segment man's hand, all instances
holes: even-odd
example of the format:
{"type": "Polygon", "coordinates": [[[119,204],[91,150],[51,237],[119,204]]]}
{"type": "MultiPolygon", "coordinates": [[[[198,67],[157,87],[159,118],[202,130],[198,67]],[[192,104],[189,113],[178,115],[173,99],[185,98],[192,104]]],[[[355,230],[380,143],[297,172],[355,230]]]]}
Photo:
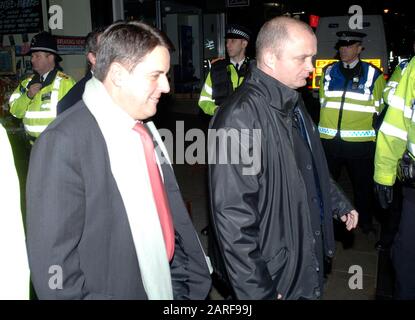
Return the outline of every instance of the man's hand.
{"type": "Polygon", "coordinates": [[[379,184],[375,182],[375,191],[377,195],[380,206],[384,209],[388,209],[393,199],[393,187],[380,184],[379,184]]]}
{"type": "Polygon", "coordinates": [[[358,223],[358,219],[359,215],[357,211],[355,210],[353,210],[348,213],[342,216],[341,215],[341,219],[346,225],[347,230],[349,231],[355,228],[357,228],[356,227],[358,223]]]}
{"type": "Polygon", "coordinates": [[[42,88],[42,84],[38,83],[37,83],[30,85],[27,95],[28,95],[28,97],[32,99],[40,90],[42,88]]]}

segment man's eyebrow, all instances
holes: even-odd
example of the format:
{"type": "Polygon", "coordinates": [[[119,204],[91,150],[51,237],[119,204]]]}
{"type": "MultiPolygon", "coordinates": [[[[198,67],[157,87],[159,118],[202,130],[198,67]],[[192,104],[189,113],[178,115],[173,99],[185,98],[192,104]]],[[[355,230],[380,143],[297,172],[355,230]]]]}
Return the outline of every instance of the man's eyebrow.
{"type": "Polygon", "coordinates": [[[310,55],[305,54],[301,54],[294,57],[299,58],[305,58],[309,56],[310,55]]]}
{"type": "Polygon", "coordinates": [[[316,54],[303,54],[295,56],[297,58],[302,58],[315,57],[316,54]]]}

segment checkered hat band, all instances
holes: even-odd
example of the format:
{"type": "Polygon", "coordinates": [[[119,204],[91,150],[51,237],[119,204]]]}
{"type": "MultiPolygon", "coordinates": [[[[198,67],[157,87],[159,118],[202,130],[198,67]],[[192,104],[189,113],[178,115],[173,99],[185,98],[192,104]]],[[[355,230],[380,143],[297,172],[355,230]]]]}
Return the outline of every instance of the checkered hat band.
{"type": "Polygon", "coordinates": [[[339,40],[342,41],[362,41],[362,38],[360,37],[347,36],[345,37],[340,37],[339,40]]]}
{"type": "Polygon", "coordinates": [[[242,31],[237,29],[231,28],[228,32],[228,34],[235,34],[241,36],[246,39],[249,39],[249,35],[246,33],[242,31]]]}
{"type": "Polygon", "coordinates": [[[29,51],[41,51],[50,52],[56,54],[57,54],[59,53],[55,50],[49,48],[41,47],[33,47],[29,49],[31,50],[29,51]]]}

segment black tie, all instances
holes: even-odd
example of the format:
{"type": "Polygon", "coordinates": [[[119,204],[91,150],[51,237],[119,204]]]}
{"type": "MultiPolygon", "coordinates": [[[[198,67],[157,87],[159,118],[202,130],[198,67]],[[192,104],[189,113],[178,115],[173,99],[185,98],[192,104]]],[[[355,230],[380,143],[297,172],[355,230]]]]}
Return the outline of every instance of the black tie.
{"type": "Polygon", "coordinates": [[[239,69],[239,65],[240,64],[236,63],[235,67],[238,72],[239,69]]]}

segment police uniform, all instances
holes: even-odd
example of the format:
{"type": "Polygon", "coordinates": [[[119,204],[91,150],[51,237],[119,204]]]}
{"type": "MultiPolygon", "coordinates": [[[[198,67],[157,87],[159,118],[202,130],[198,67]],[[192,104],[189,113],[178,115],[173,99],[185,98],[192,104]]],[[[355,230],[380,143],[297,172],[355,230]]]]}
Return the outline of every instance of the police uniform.
{"type": "MultiPolygon", "coordinates": [[[[208,115],[213,115],[217,107],[221,105],[226,99],[233,92],[241,85],[248,70],[250,61],[247,56],[243,61],[237,65],[234,65],[229,58],[217,60],[212,65],[210,71],[207,76],[206,80],[201,92],[198,104],[201,109],[208,115]]],[[[242,26],[234,25],[227,26],[227,29],[225,39],[244,39],[250,42],[250,31],[242,26]]]]}
{"type": "MultiPolygon", "coordinates": [[[[23,119],[23,123],[27,134],[32,141],[39,136],[56,117],[56,109],[58,101],[72,88],[75,82],[71,77],[62,72],[56,67],[48,72],[46,78],[36,73],[23,80],[12,94],[9,101],[10,109],[10,113],[17,118],[23,119]],[[31,85],[37,83],[42,83],[41,88],[31,99],[27,94],[31,85]]],[[[55,54],[57,61],[62,61],[58,54],[56,40],[48,32],[41,32],[32,38],[30,52],[42,51],[55,54]]]]}
{"type": "MultiPolygon", "coordinates": [[[[402,188],[401,183],[394,183],[393,187],[390,185],[387,186],[389,190],[380,190],[386,186],[379,187],[375,177],[375,184],[376,190],[381,207],[388,209],[384,221],[382,221],[382,230],[380,240],[375,244],[375,248],[381,250],[385,250],[389,249],[398,230],[402,208],[402,188]],[[389,192],[388,196],[390,203],[386,203],[386,195],[379,195],[380,192],[389,192]]],[[[408,65],[409,61],[408,59],[404,59],[397,65],[389,79],[384,90],[383,95],[385,106],[377,122],[379,127],[385,122],[382,132],[378,133],[378,138],[376,143],[375,164],[375,168],[377,162],[382,163],[383,159],[379,156],[385,151],[383,137],[389,133],[393,133],[395,130],[393,123],[389,123],[391,120],[384,122],[384,119],[390,104],[394,102],[396,89],[408,65]]],[[[375,169],[375,175],[382,175],[381,171],[375,169]]]]}
{"type": "Polygon", "coordinates": [[[391,188],[395,183],[400,160],[406,154],[412,167],[412,183],[404,184],[402,192],[403,196],[401,219],[397,236],[395,238],[392,249],[392,259],[395,270],[396,281],[395,290],[395,297],[399,299],[415,299],[415,239],[414,235],[415,227],[415,189],[414,185],[415,175],[415,65],[415,58],[413,58],[406,67],[393,95],[389,94],[389,107],[379,131],[376,148],[374,181],[386,190],[391,188]]]}
{"type": "MultiPolygon", "coordinates": [[[[326,154],[328,164],[333,178],[337,180],[340,175],[342,166],[346,166],[353,185],[355,205],[360,215],[359,224],[365,233],[373,230],[372,224],[373,188],[373,163],[376,135],[374,124],[376,117],[383,108],[383,101],[382,97],[385,81],[381,70],[370,64],[357,59],[349,65],[341,61],[329,65],[324,71],[320,81],[320,89],[319,93],[321,106],[319,128],[320,135],[326,154]]],[[[349,46],[357,42],[361,43],[365,34],[359,32],[343,31],[337,33],[339,40],[335,47],[349,46]]]]}

